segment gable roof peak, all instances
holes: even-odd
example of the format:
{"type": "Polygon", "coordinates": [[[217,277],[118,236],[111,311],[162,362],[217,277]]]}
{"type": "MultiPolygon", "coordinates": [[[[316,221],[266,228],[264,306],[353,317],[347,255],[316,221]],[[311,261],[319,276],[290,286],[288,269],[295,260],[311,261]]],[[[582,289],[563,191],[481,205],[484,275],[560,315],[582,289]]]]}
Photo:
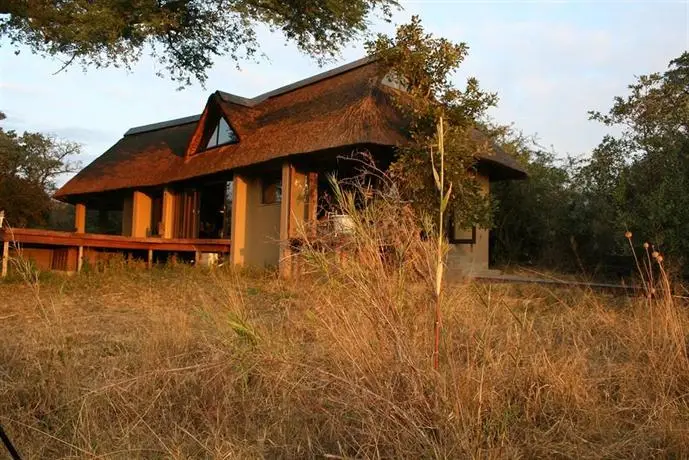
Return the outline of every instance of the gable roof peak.
{"type": "MultiPolygon", "coordinates": [[[[261,94],[252,98],[247,98],[220,90],[214,92],[225,102],[235,104],[249,108],[254,107],[268,99],[282,95],[287,93],[322,81],[372,63],[379,59],[374,56],[367,56],[329,70],[261,94]]],[[[199,121],[201,114],[145,125],[130,128],[123,136],[127,136],[199,121]]]]}

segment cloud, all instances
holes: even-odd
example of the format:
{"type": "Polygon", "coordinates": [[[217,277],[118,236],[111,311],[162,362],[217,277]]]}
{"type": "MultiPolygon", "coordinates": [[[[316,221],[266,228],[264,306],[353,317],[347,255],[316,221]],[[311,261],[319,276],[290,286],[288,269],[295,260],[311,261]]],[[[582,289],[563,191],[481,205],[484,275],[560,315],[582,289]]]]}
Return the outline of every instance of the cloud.
{"type": "Polygon", "coordinates": [[[116,132],[84,127],[75,127],[61,127],[45,130],[48,132],[52,133],[61,138],[68,140],[86,144],[95,143],[100,143],[112,141],[113,138],[117,139],[120,135],[116,132]]]}
{"type": "Polygon", "coordinates": [[[17,93],[25,95],[40,95],[49,93],[49,88],[39,86],[5,81],[6,82],[0,82],[0,92],[5,93],[17,93]]]}

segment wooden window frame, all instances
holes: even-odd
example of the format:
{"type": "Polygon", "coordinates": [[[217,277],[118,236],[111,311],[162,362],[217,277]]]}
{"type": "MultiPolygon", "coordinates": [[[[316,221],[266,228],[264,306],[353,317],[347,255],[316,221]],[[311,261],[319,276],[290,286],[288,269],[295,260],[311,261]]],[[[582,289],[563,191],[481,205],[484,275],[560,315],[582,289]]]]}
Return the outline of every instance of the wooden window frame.
{"type": "Polygon", "coordinates": [[[261,205],[265,205],[267,206],[280,204],[283,198],[282,194],[282,179],[281,175],[277,175],[274,177],[263,177],[260,179],[261,185],[261,205]],[[270,185],[275,183],[276,185],[275,201],[268,202],[265,200],[265,196],[266,186],[270,185]],[[277,193],[277,192],[278,186],[281,191],[279,199],[277,193]]]}
{"type": "Polygon", "coordinates": [[[451,215],[449,220],[447,233],[448,239],[449,244],[476,244],[477,234],[476,236],[477,230],[475,225],[471,227],[471,238],[454,238],[455,231],[454,222],[454,215],[451,215]]]}
{"type": "Polygon", "coordinates": [[[196,151],[190,156],[201,154],[205,152],[213,150],[217,148],[229,145],[237,144],[240,142],[240,138],[236,130],[230,121],[224,116],[219,107],[209,107],[209,111],[203,126],[203,133],[196,151]],[[234,133],[235,139],[221,144],[217,144],[211,147],[207,147],[216,129],[223,119],[233,133],[234,133]]]}

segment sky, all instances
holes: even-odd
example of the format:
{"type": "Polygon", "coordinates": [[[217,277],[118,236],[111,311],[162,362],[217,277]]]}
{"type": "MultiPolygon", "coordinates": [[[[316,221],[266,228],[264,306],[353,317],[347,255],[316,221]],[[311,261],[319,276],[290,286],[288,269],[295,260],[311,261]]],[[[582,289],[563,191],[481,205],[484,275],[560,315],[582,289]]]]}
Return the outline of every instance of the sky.
{"type": "MultiPolygon", "coordinates": [[[[588,119],[588,110],[609,110],[615,96],[625,95],[635,76],[664,71],[670,61],[689,48],[689,0],[658,1],[529,1],[403,0],[390,25],[374,17],[370,17],[370,32],[394,33],[395,24],[406,23],[413,14],[419,15],[427,32],[469,45],[469,55],[454,79],[460,88],[469,76],[476,77],[484,89],[499,94],[499,105],[489,113],[497,122],[509,124],[529,135],[536,135],[539,142],[560,156],[589,154],[610,129],[588,119]]],[[[121,137],[128,128],[200,113],[209,95],[218,89],[246,97],[251,97],[364,56],[363,39],[345,47],[338,62],[320,68],[314,59],[302,54],[279,34],[260,29],[259,39],[264,57],[257,62],[240,62],[240,69],[228,58],[219,58],[210,72],[204,89],[198,83],[179,91],[177,83],[155,76],[160,67],[151,59],[145,57],[130,71],[119,69],[90,69],[85,72],[77,65],[55,75],[62,65],[60,60],[33,55],[25,48],[17,56],[9,43],[0,41],[0,109],[8,116],[0,125],[5,129],[48,133],[82,144],[81,162],[85,165],[101,154],[121,137]]]]}

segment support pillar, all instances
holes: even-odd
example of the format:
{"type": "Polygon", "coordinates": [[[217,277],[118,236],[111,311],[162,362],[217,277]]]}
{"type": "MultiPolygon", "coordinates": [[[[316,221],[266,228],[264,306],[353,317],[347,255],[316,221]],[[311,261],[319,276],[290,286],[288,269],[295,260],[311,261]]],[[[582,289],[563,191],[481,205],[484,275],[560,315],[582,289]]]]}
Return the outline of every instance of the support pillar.
{"type": "Polygon", "coordinates": [[[3,243],[2,260],[2,266],[0,275],[3,279],[4,278],[6,277],[8,272],[9,252],[9,241],[4,241],[3,243]]]}
{"type": "Polygon", "coordinates": [[[291,251],[290,244],[292,213],[292,195],[294,168],[287,160],[282,167],[282,196],[280,218],[280,234],[279,269],[279,273],[282,278],[289,278],[291,274],[291,251]]]}
{"type": "Polygon", "coordinates": [[[230,260],[233,265],[244,265],[247,242],[247,229],[248,181],[246,177],[235,173],[233,177],[233,193],[231,223],[231,237],[230,260]]]}
{"type": "Polygon", "coordinates": [[[308,188],[307,207],[306,218],[310,237],[315,237],[316,235],[318,196],[318,172],[309,172],[307,178],[308,188]]]}
{"type": "Polygon", "coordinates": [[[148,250],[147,264],[147,268],[150,269],[152,268],[153,262],[153,250],[151,249],[148,250]]]}
{"type": "Polygon", "coordinates": [[[77,273],[81,272],[83,265],[84,250],[83,246],[79,246],[78,248],[77,257],[77,273]]]}
{"type": "Polygon", "coordinates": [[[162,206],[162,219],[163,227],[161,236],[164,238],[173,238],[174,224],[174,201],[175,197],[171,189],[166,187],[163,191],[162,206]]]}
{"type": "Polygon", "coordinates": [[[77,203],[75,206],[75,225],[74,225],[76,233],[85,233],[86,219],[86,208],[85,204],[81,203],[77,203]]]}

